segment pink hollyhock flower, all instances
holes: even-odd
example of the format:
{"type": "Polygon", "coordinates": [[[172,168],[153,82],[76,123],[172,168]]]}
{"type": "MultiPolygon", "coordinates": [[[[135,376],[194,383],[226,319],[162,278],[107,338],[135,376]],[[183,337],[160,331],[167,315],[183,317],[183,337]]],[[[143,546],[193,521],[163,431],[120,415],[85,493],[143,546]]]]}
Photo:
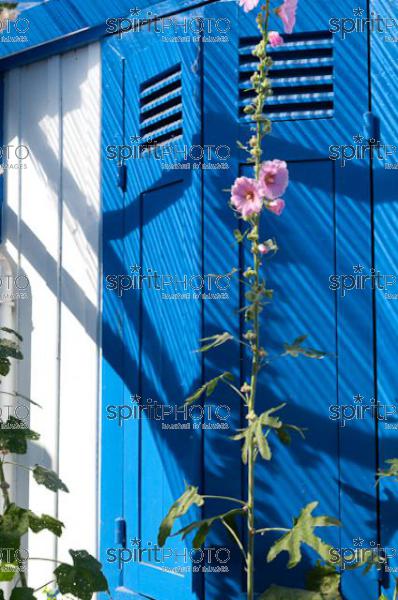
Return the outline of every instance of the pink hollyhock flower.
{"type": "Polygon", "coordinates": [[[268,35],[268,40],[272,47],[276,47],[281,46],[285,43],[282,37],[278,32],[274,31],[270,31],[268,35]]]}
{"type": "Polygon", "coordinates": [[[260,0],[239,0],[239,6],[243,7],[243,8],[246,13],[250,11],[256,7],[258,5],[259,1],[260,0]]]}
{"type": "Polygon", "coordinates": [[[296,21],[296,13],[298,2],[298,0],[284,0],[284,3],[278,8],[276,10],[284,25],[284,29],[285,33],[292,34],[296,21]]]}
{"type": "Polygon", "coordinates": [[[259,189],[262,196],[272,200],[277,198],[284,194],[289,182],[289,174],[286,162],[275,159],[276,160],[264,162],[261,167],[259,177],[259,189]]]}
{"type": "Polygon", "coordinates": [[[285,207],[285,203],[283,199],[278,198],[270,201],[266,203],[266,206],[269,211],[279,216],[281,215],[285,207]]]}
{"type": "Polygon", "coordinates": [[[257,247],[259,253],[263,255],[264,255],[272,251],[276,252],[278,248],[276,243],[273,239],[269,239],[264,242],[259,244],[257,247]]]}
{"type": "Polygon", "coordinates": [[[241,213],[243,217],[247,217],[253,214],[258,214],[262,208],[262,199],[259,193],[257,181],[246,177],[238,177],[235,181],[231,191],[231,204],[241,213]]]}

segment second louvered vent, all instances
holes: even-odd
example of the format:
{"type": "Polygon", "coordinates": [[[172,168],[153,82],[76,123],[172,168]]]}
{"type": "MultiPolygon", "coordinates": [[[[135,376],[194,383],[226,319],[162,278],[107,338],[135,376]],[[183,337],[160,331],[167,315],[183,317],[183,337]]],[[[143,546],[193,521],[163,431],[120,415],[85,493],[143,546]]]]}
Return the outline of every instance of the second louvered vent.
{"type": "MultiPolygon", "coordinates": [[[[274,62],[269,75],[272,82],[272,88],[273,94],[267,99],[264,114],[273,120],[328,118],[332,117],[334,113],[334,92],[333,79],[334,73],[332,33],[325,31],[300,33],[284,36],[285,44],[281,47],[269,49],[269,54],[274,62]]],[[[250,78],[257,67],[257,58],[252,56],[251,52],[260,39],[252,37],[240,39],[240,115],[243,120],[247,118],[243,111],[244,106],[254,97],[254,91],[244,91],[251,87],[250,78]]]]}
{"type": "Polygon", "coordinates": [[[140,89],[140,130],[141,144],[148,146],[165,144],[178,137],[182,136],[183,131],[182,126],[183,117],[182,108],[182,80],[181,65],[176,65],[168,70],[143,83],[140,89]]]}

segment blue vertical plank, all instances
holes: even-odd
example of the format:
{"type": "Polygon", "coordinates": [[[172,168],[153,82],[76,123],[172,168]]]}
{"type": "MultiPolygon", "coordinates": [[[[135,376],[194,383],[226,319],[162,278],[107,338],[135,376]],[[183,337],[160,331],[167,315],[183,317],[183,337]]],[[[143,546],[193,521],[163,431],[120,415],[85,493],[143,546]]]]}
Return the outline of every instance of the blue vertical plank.
{"type": "Polygon", "coordinates": [[[121,583],[121,573],[108,562],[107,549],[121,547],[114,542],[115,519],[123,517],[123,432],[115,420],[108,419],[108,406],[119,406],[123,404],[124,390],[124,371],[123,364],[124,342],[123,330],[124,314],[123,306],[115,294],[107,289],[106,276],[119,274],[123,269],[124,246],[123,231],[123,195],[117,184],[117,168],[105,158],[107,145],[120,145],[123,141],[123,58],[109,45],[104,45],[102,55],[103,102],[102,107],[102,201],[103,243],[102,247],[103,269],[102,338],[102,385],[101,454],[101,487],[100,556],[111,589],[116,589],[121,583]]]}
{"type": "MultiPolygon", "coordinates": [[[[371,108],[380,125],[377,140],[382,146],[380,153],[375,153],[373,164],[374,228],[374,265],[376,272],[397,277],[398,269],[398,257],[395,239],[398,220],[397,171],[397,152],[398,128],[396,119],[397,91],[395,83],[398,54],[397,44],[390,38],[397,38],[396,26],[381,33],[374,31],[371,36],[371,80],[372,102],[371,108]]],[[[385,469],[389,467],[384,460],[398,457],[397,444],[397,417],[393,413],[397,403],[397,376],[396,361],[398,310],[397,300],[398,284],[383,290],[376,290],[376,315],[377,399],[382,407],[386,407],[390,414],[386,422],[380,421],[378,425],[379,447],[378,468],[385,469]],[[386,296],[386,292],[392,295],[389,300],[386,296]]],[[[396,506],[398,495],[398,487],[393,478],[381,480],[379,491],[380,545],[387,550],[391,572],[384,577],[384,591],[389,598],[392,596],[398,569],[398,535],[396,525],[396,506]]],[[[397,15],[391,4],[383,0],[376,0],[372,5],[373,11],[390,22],[397,15]]]]}
{"type": "MultiPolygon", "coordinates": [[[[231,188],[238,171],[236,144],[239,134],[237,118],[238,104],[236,75],[238,71],[238,31],[237,27],[238,7],[235,2],[220,2],[207,8],[205,16],[225,27],[228,21],[230,26],[226,34],[228,42],[204,42],[204,75],[203,142],[205,146],[219,147],[222,157],[230,153],[227,161],[206,160],[204,166],[203,191],[204,230],[203,235],[204,273],[226,274],[240,267],[240,250],[233,237],[233,230],[240,226],[229,205],[230,194],[225,191],[231,188]],[[213,162],[226,162],[228,169],[210,169],[213,162]]],[[[229,408],[228,430],[205,430],[203,451],[204,471],[204,489],[206,494],[243,497],[243,489],[240,443],[230,439],[236,430],[242,426],[242,414],[241,399],[227,387],[220,385],[208,401],[209,404],[222,404],[229,408]]],[[[220,597],[239,598],[244,588],[244,573],[240,551],[222,527],[211,532],[208,544],[228,548],[231,554],[226,573],[207,573],[205,579],[205,597],[211,599],[220,597]]],[[[204,334],[209,336],[228,331],[238,340],[241,335],[239,313],[240,299],[239,280],[241,274],[237,273],[231,277],[226,299],[204,301],[204,334]]],[[[235,379],[234,383],[239,389],[241,377],[241,346],[237,340],[205,354],[204,380],[207,381],[225,371],[231,372],[235,379]]],[[[208,501],[205,510],[206,517],[237,507],[231,503],[208,501]]]]}

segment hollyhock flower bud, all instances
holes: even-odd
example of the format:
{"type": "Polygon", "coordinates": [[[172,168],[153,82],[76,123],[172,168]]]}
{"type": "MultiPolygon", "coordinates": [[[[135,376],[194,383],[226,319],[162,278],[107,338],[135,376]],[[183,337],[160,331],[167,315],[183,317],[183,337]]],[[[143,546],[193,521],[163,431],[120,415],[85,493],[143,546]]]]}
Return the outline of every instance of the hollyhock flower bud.
{"type": "Polygon", "coordinates": [[[266,208],[271,212],[279,216],[281,215],[285,207],[285,203],[283,199],[277,198],[279,199],[272,200],[266,203],[266,208]]]}
{"type": "Polygon", "coordinates": [[[275,31],[270,31],[268,34],[268,40],[272,47],[276,47],[281,46],[285,43],[283,39],[279,33],[275,31]]]}
{"type": "Polygon", "coordinates": [[[231,191],[231,204],[241,213],[243,217],[248,217],[254,214],[260,213],[262,208],[262,199],[258,187],[258,183],[256,180],[245,177],[240,177],[236,179],[231,191]]]}
{"type": "Polygon", "coordinates": [[[259,253],[264,255],[268,253],[269,252],[269,248],[264,244],[262,243],[258,245],[258,251],[259,253]]]}
{"type": "Polygon", "coordinates": [[[239,6],[243,7],[243,8],[246,13],[250,11],[256,7],[258,5],[259,1],[260,0],[239,0],[239,6]]]}
{"type": "Polygon", "coordinates": [[[276,12],[283,22],[284,28],[285,33],[292,34],[296,21],[296,13],[298,2],[298,0],[285,0],[283,4],[278,8],[277,7],[276,12]]]}
{"type": "Polygon", "coordinates": [[[286,162],[279,160],[265,161],[261,167],[259,177],[259,192],[264,197],[273,200],[283,195],[288,185],[289,179],[289,174],[286,162]]]}

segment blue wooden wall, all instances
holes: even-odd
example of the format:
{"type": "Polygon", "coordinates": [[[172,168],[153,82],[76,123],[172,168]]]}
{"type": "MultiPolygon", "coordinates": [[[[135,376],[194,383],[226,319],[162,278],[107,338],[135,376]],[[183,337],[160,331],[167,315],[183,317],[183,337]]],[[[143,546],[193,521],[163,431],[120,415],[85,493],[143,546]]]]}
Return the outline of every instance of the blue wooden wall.
{"type": "MultiPolygon", "coordinates": [[[[228,42],[167,43],[152,31],[106,36],[106,18],[126,16],[132,6],[121,0],[98,4],[51,0],[27,12],[32,24],[29,41],[18,46],[0,46],[1,71],[100,38],[103,42],[103,328],[103,419],[102,424],[101,555],[113,593],[163,600],[236,600],[244,591],[244,576],[238,551],[232,548],[228,574],[173,574],[147,561],[129,561],[121,569],[107,560],[109,549],[131,550],[138,538],[146,545],[155,543],[159,520],[189,481],[207,494],[246,495],[239,445],[229,439],[233,429],[245,423],[234,397],[222,389],[211,399],[231,407],[230,430],[163,431],[159,420],[129,419],[120,427],[109,419],[109,405],[133,406],[132,395],[179,407],[191,390],[226,368],[243,381],[247,370],[247,358],[239,346],[227,346],[204,357],[193,352],[199,337],[227,330],[238,336],[243,326],[238,310],[244,301],[241,287],[233,282],[224,301],[165,301],[155,290],[127,291],[121,297],[107,288],[107,275],[132,275],[132,265],[175,274],[223,273],[245,265],[245,258],[232,240],[231,232],[238,224],[227,206],[228,190],[236,176],[251,174],[234,142],[248,138],[250,128],[242,113],[245,86],[252,70],[250,52],[257,35],[253,14],[245,15],[235,2],[175,3],[136,2],[141,15],[151,8],[159,15],[229,19],[228,42]],[[156,159],[106,160],[107,146],[135,145],[134,136],[148,137],[158,128],[169,138],[178,130],[177,148],[196,144],[232,147],[227,170],[162,168],[156,159]]],[[[287,401],[285,420],[307,428],[306,440],[294,439],[290,449],[273,442],[274,460],[257,469],[258,521],[267,526],[287,527],[303,505],[319,499],[321,512],[341,518],[343,527],[326,532],[329,541],[338,548],[353,548],[354,538],[394,549],[397,544],[396,512],[397,490],[390,480],[375,486],[375,472],[387,458],[396,456],[395,431],[376,419],[353,420],[344,427],[328,417],[331,405],[353,405],[356,394],[389,405],[396,403],[396,303],[385,300],[383,290],[354,290],[344,296],[329,289],[330,275],[352,275],[354,265],[394,274],[398,271],[395,237],[397,210],[395,172],[380,158],[347,161],[345,168],[329,157],[329,147],[352,145],[357,134],[397,146],[396,102],[396,47],[377,32],[355,32],[344,37],[329,32],[329,19],[352,18],[357,8],[391,18],[393,10],[387,0],[323,3],[312,0],[299,3],[297,28],[284,47],[275,51],[274,84],[278,91],[270,101],[273,130],[264,145],[265,157],[288,160],[291,182],[286,197],[287,209],[281,218],[264,217],[265,237],[276,237],[281,250],[266,266],[269,286],[275,290],[275,300],[264,313],[265,347],[275,353],[282,343],[307,332],[311,345],[328,351],[330,357],[317,363],[291,358],[275,362],[261,377],[259,399],[261,409],[287,401]],[[368,129],[370,111],[379,127],[368,129]],[[307,96],[299,97],[301,84],[307,96]]],[[[259,593],[272,583],[302,587],[306,571],[317,558],[308,550],[301,566],[287,572],[285,555],[268,566],[264,558],[272,538],[259,541],[255,585],[259,593]]],[[[374,570],[365,576],[359,571],[344,574],[342,591],[346,600],[376,600],[382,588],[390,597],[393,581],[374,570]]],[[[207,544],[213,547],[231,546],[221,530],[213,530],[207,544]]],[[[173,550],[182,556],[191,543],[172,540],[173,550]]],[[[222,506],[205,504],[204,515],[214,514],[222,506]]],[[[176,567],[171,558],[163,567],[176,567]]]]}

